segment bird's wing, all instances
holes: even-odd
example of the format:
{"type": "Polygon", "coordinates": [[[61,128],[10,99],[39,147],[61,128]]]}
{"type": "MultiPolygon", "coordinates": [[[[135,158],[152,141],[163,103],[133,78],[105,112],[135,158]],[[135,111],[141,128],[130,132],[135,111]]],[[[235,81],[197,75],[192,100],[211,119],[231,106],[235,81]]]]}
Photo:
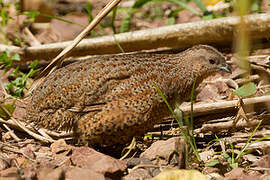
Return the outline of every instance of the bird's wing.
{"type": "Polygon", "coordinates": [[[104,106],[107,103],[103,102],[101,103],[93,104],[85,105],[85,107],[83,109],[78,107],[72,107],[69,109],[68,110],[68,111],[80,113],[96,112],[101,111],[104,106]]]}
{"type": "Polygon", "coordinates": [[[116,143],[123,143],[128,141],[132,136],[139,135],[143,133],[148,129],[149,125],[152,126],[152,123],[150,115],[151,113],[151,103],[145,95],[140,97],[131,97],[127,99],[119,99],[115,101],[110,102],[103,106],[102,110],[94,115],[90,114],[86,114],[78,121],[76,131],[75,133],[79,136],[81,140],[90,144],[96,144],[96,143],[108,145],[116,143]]]}

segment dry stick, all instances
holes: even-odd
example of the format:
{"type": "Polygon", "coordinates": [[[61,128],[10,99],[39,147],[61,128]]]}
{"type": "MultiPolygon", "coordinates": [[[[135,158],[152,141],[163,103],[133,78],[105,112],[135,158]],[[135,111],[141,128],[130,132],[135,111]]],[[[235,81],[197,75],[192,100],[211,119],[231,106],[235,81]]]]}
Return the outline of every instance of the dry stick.
{"type": "Polygon", "coordinates": [[[23,34],[24,32],[27,37],[28,41],[31,46],[40,46],[41,44],[32,33],[29,29],[30,28],[26,27],[23,29],[23,34]]]}
{"type": "Polygon", "coordinates": [[[43,130],[45,129],[42,128],[40,129],[38,129],[38,131],[42,136],[47,138],[48,139],[54,140],[43,130]]]}
{"type": "Polygon", "coordinates": [[[260,79],[260,76],[256,74],[254,75],[252,75],[247,78],[243,78],[235,80],[236,83],[242,85],[248,82],[255,81],[260,79]]]}
{"type": "MultiPolygon", "coordinates": [[[[54,137],[61,138],[70,137],[72,136],[72,132],[63,132],[59,133],[45,129],[43,129],[44,132],[49,135],[54,137]]],[[[11,120],[4,120],[0,118],[0,124],[3,123],[1,124],[6,124],[10,126],[15,129],[21,130],[21,128],[15,123],[11,120]]],[[[35,130],[30,127],[27,127],[28,129],[33,130],[35,130]]]]}
{"type": "Polygon", "coordinates": [[[0,103],[0,107],[4,112],[5,113],[6,113],[14,123],[27,133],[31,136],[43,142],[47,142],[46,143],[50,142],[54,142],[56,140],[46,138],[46,137],[41,136],[33,132],[27,128],[20,122],[14,118],[12,116],[9,111],[7,111],[5,107],[1,104],[0,103]]]}
{"type": "Polygon", "coordinates": [[[66,131],[59,132],[55,132],[50,130],[44,129],[43,130],[47,135],[52,136],[58,138],[69,138],[73,136],[73,132],[64,132],[66,131]]]}
{"type": "MultiPolygon", "coordinates": [[[[193,112],[194,116],[204,115],[208,114],[212,114],[226,111],[231,110],[233,110],[237,105],[238,100],[231,100],[233,101],[218,102],[214,103],[196,104],[194,104],[193,108],[193,112]]],[[[254,104],[256,105],[262,103],[269,103],[270,101],[270,96],[260,96],[262,97],[258,97],[243,99],[243,101],[245,105],[254,104]]],[[[16,120],[14,124],[14,119],[13,117],[13,121],[6,121],[0,118],[0,123],[7,124],[10,126],[12,126],[13,128],[24,129],[22,130],[27,129],[27,128],[23,126],[23,128],[19,125],[18,124],[16,120]]],[[[47,134],[53,136],[60,138],[64,137],[71,136],[72,132],[66,133],[59,133],[51,131],[46,131],[47,134]]],[[[31,134],[31,130],[30,134],[30,135],[42,141],[47,141],[51,142],[51,140],[43,137],[36,134],[31,134]]],[[[185,113],[190,113],[190,107],[189,105],[187,106],[180,106],[180,109],[185,113]]],[[[227,125],[231,127],[231,122],[227,125]]],[[[28,130],[28,134],[29,132],[30,130],[28,130]]]]}
{"type": "Polygon", "coordinates": [[[142,168],[146,169],[144,168],[157,168],[161,169],[162,167],[160,165],[148,164],[139,164],[137,165],[131,169],[129,173],[130,173],[136,170],[137,169],[142,168]]]}
{"type": "Polygon", "coordinates": [[[0,150],[3,150],[12,152],[16,153],[21,154],[23,153],[18,149],[11,146],[7,147],[9,145],[3,144],[5,143],[0,142],[0,150]]]}
{"type": "Polygon", "coordinates": [[[8,130],[8,131],[12,137],[15,141],[19,142],[21,139],[17,137],[15,133],[5,124],[2,125],[8,130]]]}
{"type": "Polygon", "coordinates": [[[251,170],[260,171],[270,171],[270,168],[256,167],[253,168],[253,167],[248,168],[251,170]]]}
{"type": "Polygon", "coordinates": [[[11,120],[17,124],[17,126],[18,126],[27,133],[31,136],[38,140],[39,140],[46,143],[50,142],[52,142],[50,143],[55,142],[55,140],[49,139],[45,137],[39,135],[26,128],[26,127],[14,118],[11,117],[11,120]]]}
{"type": "MultiPolygon", "coordinates": [[[[41,83],[47,75],[48,75],[58,68],[58,66],[62,64],[64,58],[73,50],[75,46],[77,46],[80,41],[100,22],[113,8],[117,6],[117,4],[122,0],[111,0],[102,10],[91,22],[75,39],[66,46],[64,50],[62,50],[60,54],[57,55],[50,63],[36,78],[37,80],[32,85],[27,95],[31,93],[41,83]]],[[[45,59],[41,57],[37,59],[45,59]]],[[[0,45],[0,49],[1,51],[1,47],[0,45]]]]}
{"type": "Polygon", "coordinates": [[[7,145],[1,142],[0,143],[0,149],[2,150],[11,152],[21,154],[28,159],[33,162],[34,162],[36,161],[24,153],[21,149],[14,148],[13,146],[7,145]],[[6,147],[7,146],[9,147],[6,147]]]}
{"type": "Polygon", "coordinates": [[[253,120],[249,122],[238,122],[236,126],[233,126],[233,122],[226,122],[211,124],[205,124],[200,128],[193,131],[196,133],[196,134],[210,132],[216,133],[217,132],[221,132],[223,130],[228,130],[234,127],[234,130],[241,129],[249,127],[256,127],[260,121],[258,120],[253,120]]]}
{"type": "MultiPolygon", "coordinates": [[[[162,27],[119,34],[115,35],[115,37],[123,49],[128,52],[153,49],[165,47],[180,49],[184,49],[196,44],[202,44],[227,45],[232,43],[235,28],[239,21],[239,17],[227,17],[212,20],[195,22],[162,27]]],[[[68,56],[80,56],[91,55],[121,53],[115,42],[113,36],[104,36],[100,37],[87,39],[82,40],[73,50],[68,56]]],[[[70,41],[67,42],[55,43],[22,49],[18,47],[0,45],[0,52],[8,48],[11,52],[20,51],[23,53],[22,61],[27,60],[42,59],[49,60],[56,56],[60,51],[70,45],[70,41]]],[[[265,13],[263,14],[248,15],[245,19],[250,28],[251,37],[255,39],[268,38],[270,37],[270,13],[265,13]]]]}
{"type": "Polygon", "coordinates": [[[117,6],[117,4],[122,0],[111,0],[91,22],[67,47],[56,57],[55,57],[49,65],[41,72],[39,76],[41,77],[51,73],[52,72],[58,67],[54,67],[56,66],[59,66],[62,62],[64,57],[68,55],[67,54],[71,52],[71,51],[87,34],[104,18],[113,8],[117,6]]]}
{"type": "MultiPolygon", "coordinates": [[[[231,100],[233,101],[218,102],[212,103],[198,104],[194,104],[193,108],[194,114],[194,116],[204,115],[208,114],[212,114],[226,111],[233,110],[237,105],[238,100],[231,100]]],[[[257,105],[261,103],[266,103],[266,104],[270,102],[270,95],[266,95],[268,96],[264,96],[249,98],[243,99],[244,105],[250,105],[252,104],[257,105]]],[[[190,105],[185,105],[187,106],[180,106],[180,109],[185,113],[190,113],[190,105]]]]}
{"type": "Polygon", "coordinates": [[[250,65],[252,69],[258,70],[264,72],[270,76],[270,70],[265,68],[265,67],[260,66],[258,65],[252,64],[250,65]]]}

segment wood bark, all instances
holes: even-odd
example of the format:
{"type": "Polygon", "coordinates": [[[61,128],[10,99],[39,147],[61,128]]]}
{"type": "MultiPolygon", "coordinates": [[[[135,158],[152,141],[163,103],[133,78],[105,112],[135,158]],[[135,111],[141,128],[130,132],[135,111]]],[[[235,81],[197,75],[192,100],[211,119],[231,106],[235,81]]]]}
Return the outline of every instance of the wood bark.
{"type": "MultiPolygon", "coordinates": [[[[198,104],[194,104],[193,109],[194,116],[198,116],[202,115],[220,113],[234,111],[236,111],[237,110],[238,100],[230,100],[232,101],[227,101],[211,103],[198,104]]],[[[265,96],[255,97],[243,99],[244,106],[253,105],[257,107],[264,107],[269,108],[270,106],[270,96],[269,95],[265,96]]],[[[184,113],[188,113],[188,115],[191,111],[191,107],[189,106],[181,106],[179,107],[184,113]]]]}
{"type": "MultiPolygon", "coordinates": [[[[239,17],[227,17],[212,20],[195,22],[161,27],[159,28],[143,30],[119,34],[115,35],[115,39],[113,36],[106,36],[82,40],[73,50],[69,56],[83,56],[88,55],[109,54],[120,53],[120,49],[116,46],[116,40],[126,52],[130,52],[134,51],[147,50],[159,48],[165,48],[184,49],[196,44],[226,45],[231,44],[234,38],[235,27],[239,24],[239,17]]],[[[0,52],[6,49],[12,52],[20,52],[24,60],[29,60],[40,59],[49,60],[53,58],[72,42],[68,41],[66,42],[62,42],[32,47],[22,48],[11,46],[0,45],[0,52]]],[[[262,14],[255,14],[246,16],[245,20],[248,25],[252,40],[253,39],[261,39],[270,37],[270,13],[266,13],[262,14]]]]}

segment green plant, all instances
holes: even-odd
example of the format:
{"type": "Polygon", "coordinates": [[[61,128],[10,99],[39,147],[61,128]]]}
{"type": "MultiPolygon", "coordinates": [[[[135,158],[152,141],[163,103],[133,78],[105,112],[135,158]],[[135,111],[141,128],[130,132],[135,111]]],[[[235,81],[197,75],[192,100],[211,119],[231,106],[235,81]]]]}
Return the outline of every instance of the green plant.
{"type": "Polygon", "coordinates": [[[158,86],[157,86],[155,82],[154,85],[156,89],[166,104],[169,110],[177,122],[181,131],[181,134],[190,145],[198,161],[201,161],[200,155],[199,155],[195,139],[194,135],[193,126],[193,105],[194,99],[195,85],[197,78],[197,76],[194,80],[192,88],[191,97],[191,107],[190,120],[187,115],[184,118],[187,125],[188,125],[186,130],[183,125],[183,117],[179,118],[181,115],[182,117],[182,112],[180,116],[174,111],[168,102],[165,96],[158,86]]]}
{"type": "MultiPolygon", "coordinates": [[[[230,141],[229,143],[231,150],[231,155],[225,152],[222,153],[223,158],[225,158],[228,163],[229,166],[228,169],[235,168],[239,167],[240,157],[241,159],[244,155],[249,153],[250,152],[246,151],[249,146],[254,143],[261,141],[270,137],[270,135],[264,136],[264,137],[251,142],[251,140],[254,136],[257,130],[260,126],[262,122],[261,120],[260,122],[255,128],[251,134],[249,138],[245,144],[241,149],[239,153],[235,157],[235,150],[234,146],[230,141]]],[[[205,164],[205,166],[210,166],[212,167],[218,165],[216,164],[220,164],[220,161],[218,160],[214,160],[205,164]]],[[[218,142],[223,141],[216,136],[216,139],[212,140],[218,142]]]]}
{"type": "Polygon", "coordinates": [[[246,97],[254,95],[257,89],[256,84],[252,82],[248,82],[250,83],[245,84],[236,90],[235,89],[234,94],[236,94],[240,96],[241,97],[246,97]]]}
{"type": "Polygon", "coordinates": [[[10,115],[12,115],[16,107],[15,102],[16,104],[16,100],[13,100],[13,101],[9,103],[5,103],[5,101],[8,99],[3,99],[5,100],[1,100],[0,103],[0,118],[1,118],[5,120],[6,120],[10,119],[10,115]]]}
{"type": "Polygon", "coordinates": [[[2,38],[0,35],[0,41],[3,41],[1,42],[7,44],[8,42],[8,40],[6,32],[6,26],[10,17],[9,18],[8,11],[8,5],[3,2],[3,0],[0,0],[0,34],[2,34],[2,38]]]}
{"type": "Polygon", "coordinates": [[[7,11],[8,5],[3,2],[3,0],[0,0],[0,10],[1,24],[2,26],[6,26],[9,19],[10,18],[7,11]]]}
{"type": "Polygon", "coordinates": [[[83,25],[69,20],[55,16],[47,15],[48,14],[43,14],[38,11],[25,11],[22,13],[28,17],[27,21],[34,21],[37,16],[41,16],[46,17],[53,19],[54,19],[65,22],[71,24],[77,25],[83,28],[85,28],[85,26],[83,25]]]}
{"type": "Polygon", "coordinates": [[[7,91],[12,95],[16,97],[23,97],[24,93],[24,89],[25,90],[27,85],[27,81],[29,78],[34,76],[35,74],[36,73],[42,69],[38,68],[40,69],[36,69],[38,62],[37,60],[33,61],[28,67],[30,69],[28,73],[26,73],[26,74],[20,71],[18,67],[15,68],[15,70],[12,70],[15,61],[20,61],[20,55],[15,53],[12,57],[8,51],[4,51],[4,52],[0,54],[0,65],[1,63],[0,69],[4,69],[3,75],[9,71],[13,71],[9,73],[8,78],[12,80],[4,85],[4,86],[7,91]]]}

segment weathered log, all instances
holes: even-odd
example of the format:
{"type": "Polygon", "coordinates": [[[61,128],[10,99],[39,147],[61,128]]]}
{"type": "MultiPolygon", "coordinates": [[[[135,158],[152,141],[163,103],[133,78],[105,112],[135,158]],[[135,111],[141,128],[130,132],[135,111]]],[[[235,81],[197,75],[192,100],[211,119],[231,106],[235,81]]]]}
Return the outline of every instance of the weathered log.
{"type": "MultiPolygon", "coordinates": [[[[90,55],[107,54],[120,53],[120,50],[117,46],[115,40],[119,43],[126,53],[127,52],[155,49],[158,48],[167,48],[184,49],[196,44],[203,44],[222,45],[231,44],[234,34],[235,28],[239,22],[239,17],[227,17],[218,19],[181,24],[174,25],[157,28],[124,33],[115,35],[115,39],[113,36],[106,36],[82,40],[73,50],[69,56],[81,56],[90,55]]],[[[41,59],[48,60],[52,59],[72,42],[66,41],[68,42],[63,42],[25,48],[21,48],[13,46],[8,46],[0,45],[0,52],[6,49],[10,50],[12,52],[16,51],[22,53],[22,59],[27,60],[41,59]]],[[[265,13],[263,14],[255,14],[246,16],[245,20],[248,24],[251,36],[254,39],[270,38],[270,13],[265,13]]]]}

